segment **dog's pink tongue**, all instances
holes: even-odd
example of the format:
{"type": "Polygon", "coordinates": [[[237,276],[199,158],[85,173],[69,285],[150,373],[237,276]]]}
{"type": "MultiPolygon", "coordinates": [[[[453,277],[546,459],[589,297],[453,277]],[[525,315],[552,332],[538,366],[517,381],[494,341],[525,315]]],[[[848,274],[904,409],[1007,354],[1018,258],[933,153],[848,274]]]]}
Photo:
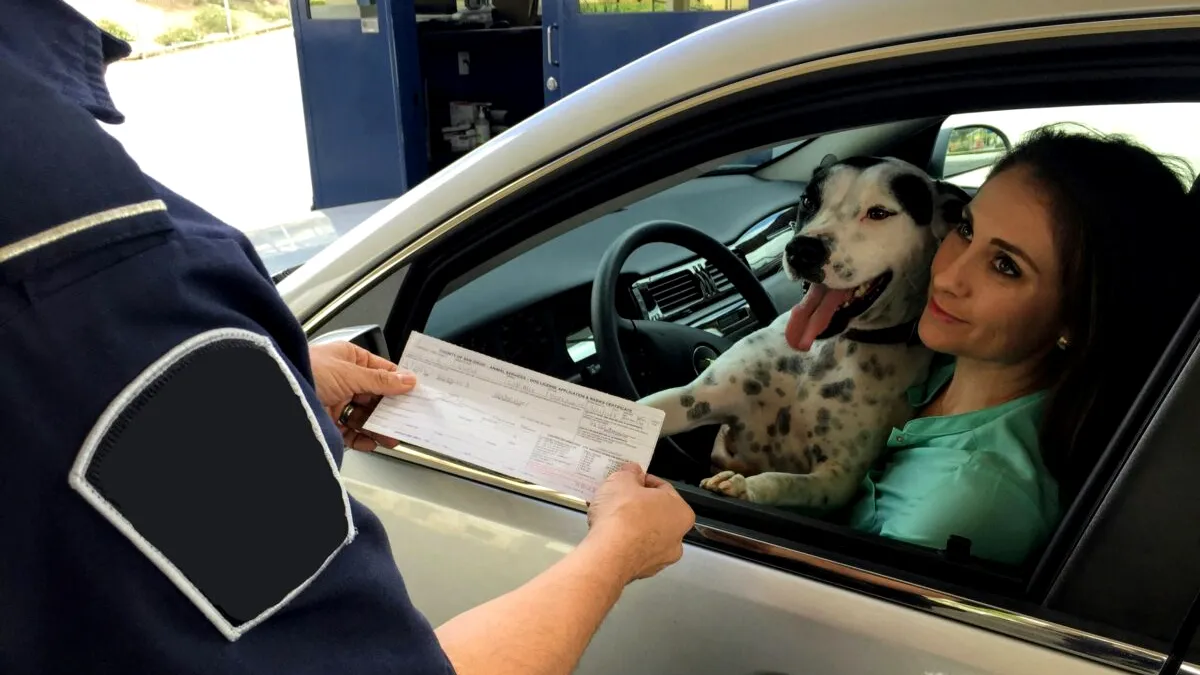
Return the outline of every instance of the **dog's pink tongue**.
{"type": "Polygon", "coordinates": [[[788,345],[799,351],[808,351],[816,337],[826,329],[838,307],[852,296],[853,289],[841,290],[832,290],[823,284],[813,284],[801,302],[792,309],[785,332],[788,345]]]}

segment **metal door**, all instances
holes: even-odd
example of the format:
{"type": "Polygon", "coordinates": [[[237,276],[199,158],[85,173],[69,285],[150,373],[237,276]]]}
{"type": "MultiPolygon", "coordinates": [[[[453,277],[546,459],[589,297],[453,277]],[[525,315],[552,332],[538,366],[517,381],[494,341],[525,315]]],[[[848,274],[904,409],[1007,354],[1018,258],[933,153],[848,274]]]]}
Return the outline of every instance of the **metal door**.
{"type": "Polygon", "coordinates": [[[411,0],[291,0],[305,113],[315,209],[397,197],[426,176],[426,162],[415,17],[411,0]]]}

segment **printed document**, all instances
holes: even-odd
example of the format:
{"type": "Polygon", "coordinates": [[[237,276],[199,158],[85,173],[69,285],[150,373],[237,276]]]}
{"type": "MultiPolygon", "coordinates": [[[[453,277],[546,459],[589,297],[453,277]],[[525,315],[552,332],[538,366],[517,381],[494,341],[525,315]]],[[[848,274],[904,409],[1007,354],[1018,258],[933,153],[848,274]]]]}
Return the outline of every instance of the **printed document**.
{"type": "Polygon", "coordinates": [[[408,394],[383,398],[366,423],[364,429],[510,476],[525,480],[589,501],[607,476],[626,461],[634,461],[646,470],[666,415],[661,411],[547,376],[414,332],[398,365],[417,374],[417,386],[408,394]]]}

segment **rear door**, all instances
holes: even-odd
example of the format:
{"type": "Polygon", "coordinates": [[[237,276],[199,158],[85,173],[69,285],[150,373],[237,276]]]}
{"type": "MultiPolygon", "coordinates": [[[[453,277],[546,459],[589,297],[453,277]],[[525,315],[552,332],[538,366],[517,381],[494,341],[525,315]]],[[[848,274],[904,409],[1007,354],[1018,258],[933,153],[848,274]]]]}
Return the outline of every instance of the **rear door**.
{"type": "Polygon", "coordinates": [[[547,105],[634,60],[690,33],[754,8],[770,4],[776,0],[547,0],[543,9],[544,51],[543,71],[545,101],[547,105]]]}

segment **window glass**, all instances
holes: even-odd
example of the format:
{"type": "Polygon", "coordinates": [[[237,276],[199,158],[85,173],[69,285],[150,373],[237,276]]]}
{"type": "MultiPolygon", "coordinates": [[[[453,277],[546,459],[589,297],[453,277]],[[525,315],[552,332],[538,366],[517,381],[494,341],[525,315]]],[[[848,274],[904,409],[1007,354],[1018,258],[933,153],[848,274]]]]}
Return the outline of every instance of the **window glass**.
{"type": "Polygon", "coordinates": [[[945,158],[946,166],[943,176],[952,183],[969,188],[978,188],[986,178],[991,167],[1003,154],[1002,138],[1015,146],[1030,132],[1046,125],[1060,124],[1069,129],[1083,127],[1103,133],[1125,135],[1155,152],[1173,156],[1187,163],[1193,172],[1200,169],[1200,132],[1195,121],[1200,118],[1200,102],[1051,107],[975,112],[951,115],[944,123],[943,129],[953,129],[945,158]]]}

